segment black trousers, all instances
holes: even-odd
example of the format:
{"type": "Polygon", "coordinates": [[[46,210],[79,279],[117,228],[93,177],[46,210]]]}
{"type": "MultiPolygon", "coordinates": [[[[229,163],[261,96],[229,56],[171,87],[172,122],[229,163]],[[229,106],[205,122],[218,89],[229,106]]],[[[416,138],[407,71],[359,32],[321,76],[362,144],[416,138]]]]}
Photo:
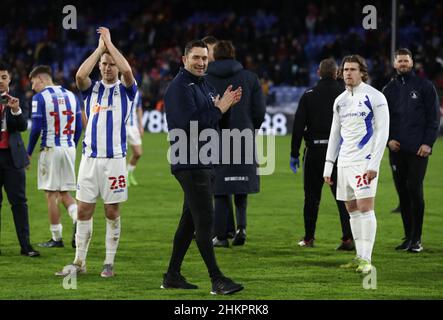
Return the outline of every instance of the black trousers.
{"type": "MultiPolygon", "coordinates": [[[[230,230],[230,216],[233,216],[230,212],[230,206],[232,206],[231,199],[231,195],[216,195],[215,198],[215,210],[214,231],[215,237],[216,235],[218,239],[223,240],[227,239],[227,234],[230,230]]],[[[239,228],[246,229],[247,221],[247,217],[246,213],[247,207],[247,194],[234,194],[234,200],[237,225],[238,230],[239,228]]]]}
{"type": "Polygon", "coordinates": [[[25,170],[24,168],[18,169],[14,167],[11,155],[9,149],[0,149],[0,212],[1,210],[1,204],[3,200],[1,190],[3,187],[10,203],[14,221],[16,232],[21,248],[26,251],[30,251],[30,236],[28,216],[28,209],[26,195],[26,183],[25,170]]]}
{"type": "Polygon", "coordinates": [[[212,242],[212,230],[214,210],[213,207],[213,187],[214,175],[213,170],[207,169],[196,169],[194,170],[185,170],[176,172],[175,176],[184,191],[184,199],[182,215],[174,237],[173,246],[168,272],[179,272],[184,258],[195,232],[195,238],[200,253],[205,263],[211,278],[215,278],[221,276],[222,274],[217,265],[212,242]]]}
{"type": "Polygon", "coordinates": [[[389,159],[392,173],[395,187],[397,194],[397,196],[400,192],[400,179],[398,174],[397,167],[395,161],[395,153],[390,150],[389,151],[389,159]]]}
{"type": "MultiPolygon", "coordinates": [[[[323,174],[327,148],[327,144],[323,146],[315,147],[306,147],[304,154],[303,168],[304,176],[304,190],[305,194],[304,209],[305,240],[314,239],[317,219],[321,197],[322,189],[324,182],[323,174]]],[[[344,202],[336,200],[337,207],[339,212],[342,231],[342,240],[352,239],[352,234],[349,219],[349,214],[346,209],[344,202]]],[[[332,179],[335,183],[331,186],[331,190],[335,200],[336,198],[337,176],[337,169],[335,166],[332,175],[332,179]]]]}
{"type": "Polygon", "coordinates": [[[396,168],[396,185],[398,190],[400,202],[401,214],[404,228],[405,236],[408,240],[416,241],[421,240],[424,212],[424,206],[423,183],[428,163],[428,157],[424,158],[410,153],[400,151],[398,152],[390,152],[391,162],[396,168]]]}

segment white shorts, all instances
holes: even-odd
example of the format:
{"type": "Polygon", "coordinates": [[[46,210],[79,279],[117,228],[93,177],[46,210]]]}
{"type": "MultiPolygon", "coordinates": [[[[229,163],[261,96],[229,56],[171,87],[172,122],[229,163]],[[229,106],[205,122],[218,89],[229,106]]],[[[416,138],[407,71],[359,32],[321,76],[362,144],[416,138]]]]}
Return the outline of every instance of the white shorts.
{"type": "Polygon", "coordinates": [[[71,191],[76,190],[75,165],[76,149],[73,147],[45,147],[40,153],[38,164],[38,190],[57,191],[71,191]]]}
{"type": "Polygon", "coordinates": [[[375,197],[378,181],[378,176],[374,179],[369,184],[366,177],[366,164],[353,166],[345,167],[338,167],[337,178],[337,194],[336,196],[337,200],[346,201],[375,197]]]}
{"type": "Polygon", "coordinates": [[[127,184],[127,179],[126,158],[111,159],[105,158],[91,158],[83,155],[81,161],[79,169],[76,196],[77,200],[88,203],[96,203],[97,199],[100,195],[105,204],[109,204],[118,203],[126,201],[128,197],[127,184]]]}
{"type": "Polygon", "coordinates": [[[135,126],[127,126],[126,128],[128,140],[128,144],[131,146],[137,146],[142,145],[142,142],[139,129],[135,126]]]}

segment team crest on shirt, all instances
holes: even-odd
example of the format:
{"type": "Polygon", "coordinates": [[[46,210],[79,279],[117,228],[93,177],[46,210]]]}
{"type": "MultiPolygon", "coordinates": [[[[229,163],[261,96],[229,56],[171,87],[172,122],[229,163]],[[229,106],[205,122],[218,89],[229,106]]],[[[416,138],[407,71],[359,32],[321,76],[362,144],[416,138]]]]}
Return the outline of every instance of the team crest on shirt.
{"type": "Polygon", "coordinates": [[[418,99],[418,92],[413,90],[413,91],[410,92],[410,95],[412,99],[418,99]]]}

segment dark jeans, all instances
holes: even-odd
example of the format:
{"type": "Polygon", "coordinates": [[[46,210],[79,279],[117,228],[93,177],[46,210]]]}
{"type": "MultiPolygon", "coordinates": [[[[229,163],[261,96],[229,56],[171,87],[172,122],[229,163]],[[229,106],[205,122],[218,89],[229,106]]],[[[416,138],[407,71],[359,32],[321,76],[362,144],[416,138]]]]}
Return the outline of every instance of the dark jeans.
{"type": "Polygon", "coordinates": [[[0,210],[1,212],[2,194],[1,189],[4,187],[7,196],[10,203],[17,235],[21,248],[26,251],[30,251],[30,237],[28,217],[28,213],[27,200],[25,194],[26,181],[24,168],[18,169],[13,166],[12,158],[9,149],[0,149],[0,210]]]}
{"type": "MultiPolygon", "coordinates": [[[[231,195],[216,195],[215,198],[215,214],[214,233],[217,238],[221,240],[227,239],[227,233],[229,232],[230,222],[229,223],[230,213],[229,207],[231,204],[231,195]]],[[[247,220],[246,216],[247,204],[247,194],[234,194],[234,202],[236,210],[237,229],[246,229],[247,220]]]]}
{"type": "MultiPolygon", "coordinates": [[[[317,219],[321,197],[322,189],[324,182],[323,173],[326,154],[326,146],[324,147],[314,147],[305,149],[303,166],[304,178],[304,190],[305,194],[304,211],[305,236],[305,240],[314,239],[317,219]]],[[[339,212],[342,231],[342,240],[352,239],[352,234],[349,219],[349,214],[346,209],[344,202],[336,200],[337,207],[339,212]]],[[[334,183],[331,187],[331,190],[335,200],[336,198],[337,176],[337,169],[335,166],[331,178],[334,183]]]]}
{"type": "Polygon", "coordinates": [[[213,170],[207,169],[196,169],[194,170],[185,170],[176,172],[175,176],[184,191],[184,201],[182,215],[173,242],[173,249],[169,266],[168,272],[180,272],[181,265],[191,242],[195,231],[196,242],[200,253],[206,265],[211,278],[215,278],[221,276],[221,272],[218,267],[216,261],[212,241],[212,228],[214,211],[213,206],[213,190],[212,186],[214,178],[213,170]]]}
{"type": "Polygon", "coordinates": [[[400,151],[391,153],[391,163],[395,164],[396,170],[397,186],[399,195],[401,212],[405,235],[408,240],[416,241],[421,240],[423,220],[424,216],[424,205],[423,184],[428,162],[428,157],[424,158],[410,153],[400,151]]]}

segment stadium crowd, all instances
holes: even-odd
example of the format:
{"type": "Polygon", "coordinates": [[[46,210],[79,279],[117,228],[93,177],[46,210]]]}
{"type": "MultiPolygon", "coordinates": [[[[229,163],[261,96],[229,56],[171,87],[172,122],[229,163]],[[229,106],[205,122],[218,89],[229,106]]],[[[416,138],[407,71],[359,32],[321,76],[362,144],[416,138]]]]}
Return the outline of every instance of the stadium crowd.
{"type": "MultiPolygon", "coordinates": [[[[357,53],[367,58],[372,85],[379,90],[387,83],[393,72],[390,62],[390,26],[391,16],[390,1],[371,1],[377,9],[377,29],[368,31],[362,28],[364,1],[355,1],[345,7],[338,1],[275,1],[263,0],[251,2],[243,1],[228,5],[221,1],[197,1],[187,2],[176,0],[142,2],[138,1],[130,2],[76,1],[78,30],[66,30],[62,29],[62,20],[66,15],[62,13],[63,3],[59,1],[41,1],[37,4],[17,6],[15,1],[7,0],[5,5],[13,12],[3,18],[0,30],[0,57],[14,67],[11,89],[20,98],[29,101],[32,96],[28,75],[33,66],[41,63],[53,66],[55,82],[75,91],[74,75],[82,60],[93,50],[96,39],[95,28],[102,24],[110,28],[119,47],[126,54],[142,92],[144,109],[161,108],[163,94],[168,84],[178,71],[181,64],[182,44],[192,39],[212,35],[220,39],[231,39],[237,49],[237,58],[247,69],[257,73],[261,81],[265,94],[269,93],[269,88],[277,85],[310,86],[317,80],[316,67],[321,59],[333,57],[338,61],[347,54],[357,53]],[[11,19],[18,16],[26,19],[11,19]],[[106,13],[97,15],[98,11],[106,13]]],[[[437,1],[414,0],[410,1],[398,1],[398,44],[412,49],[415,58],[417,75],[433,80],[442,97],[443,83],[443,50],[441,46],[443,23],[443,4],[437,1]]]]}

